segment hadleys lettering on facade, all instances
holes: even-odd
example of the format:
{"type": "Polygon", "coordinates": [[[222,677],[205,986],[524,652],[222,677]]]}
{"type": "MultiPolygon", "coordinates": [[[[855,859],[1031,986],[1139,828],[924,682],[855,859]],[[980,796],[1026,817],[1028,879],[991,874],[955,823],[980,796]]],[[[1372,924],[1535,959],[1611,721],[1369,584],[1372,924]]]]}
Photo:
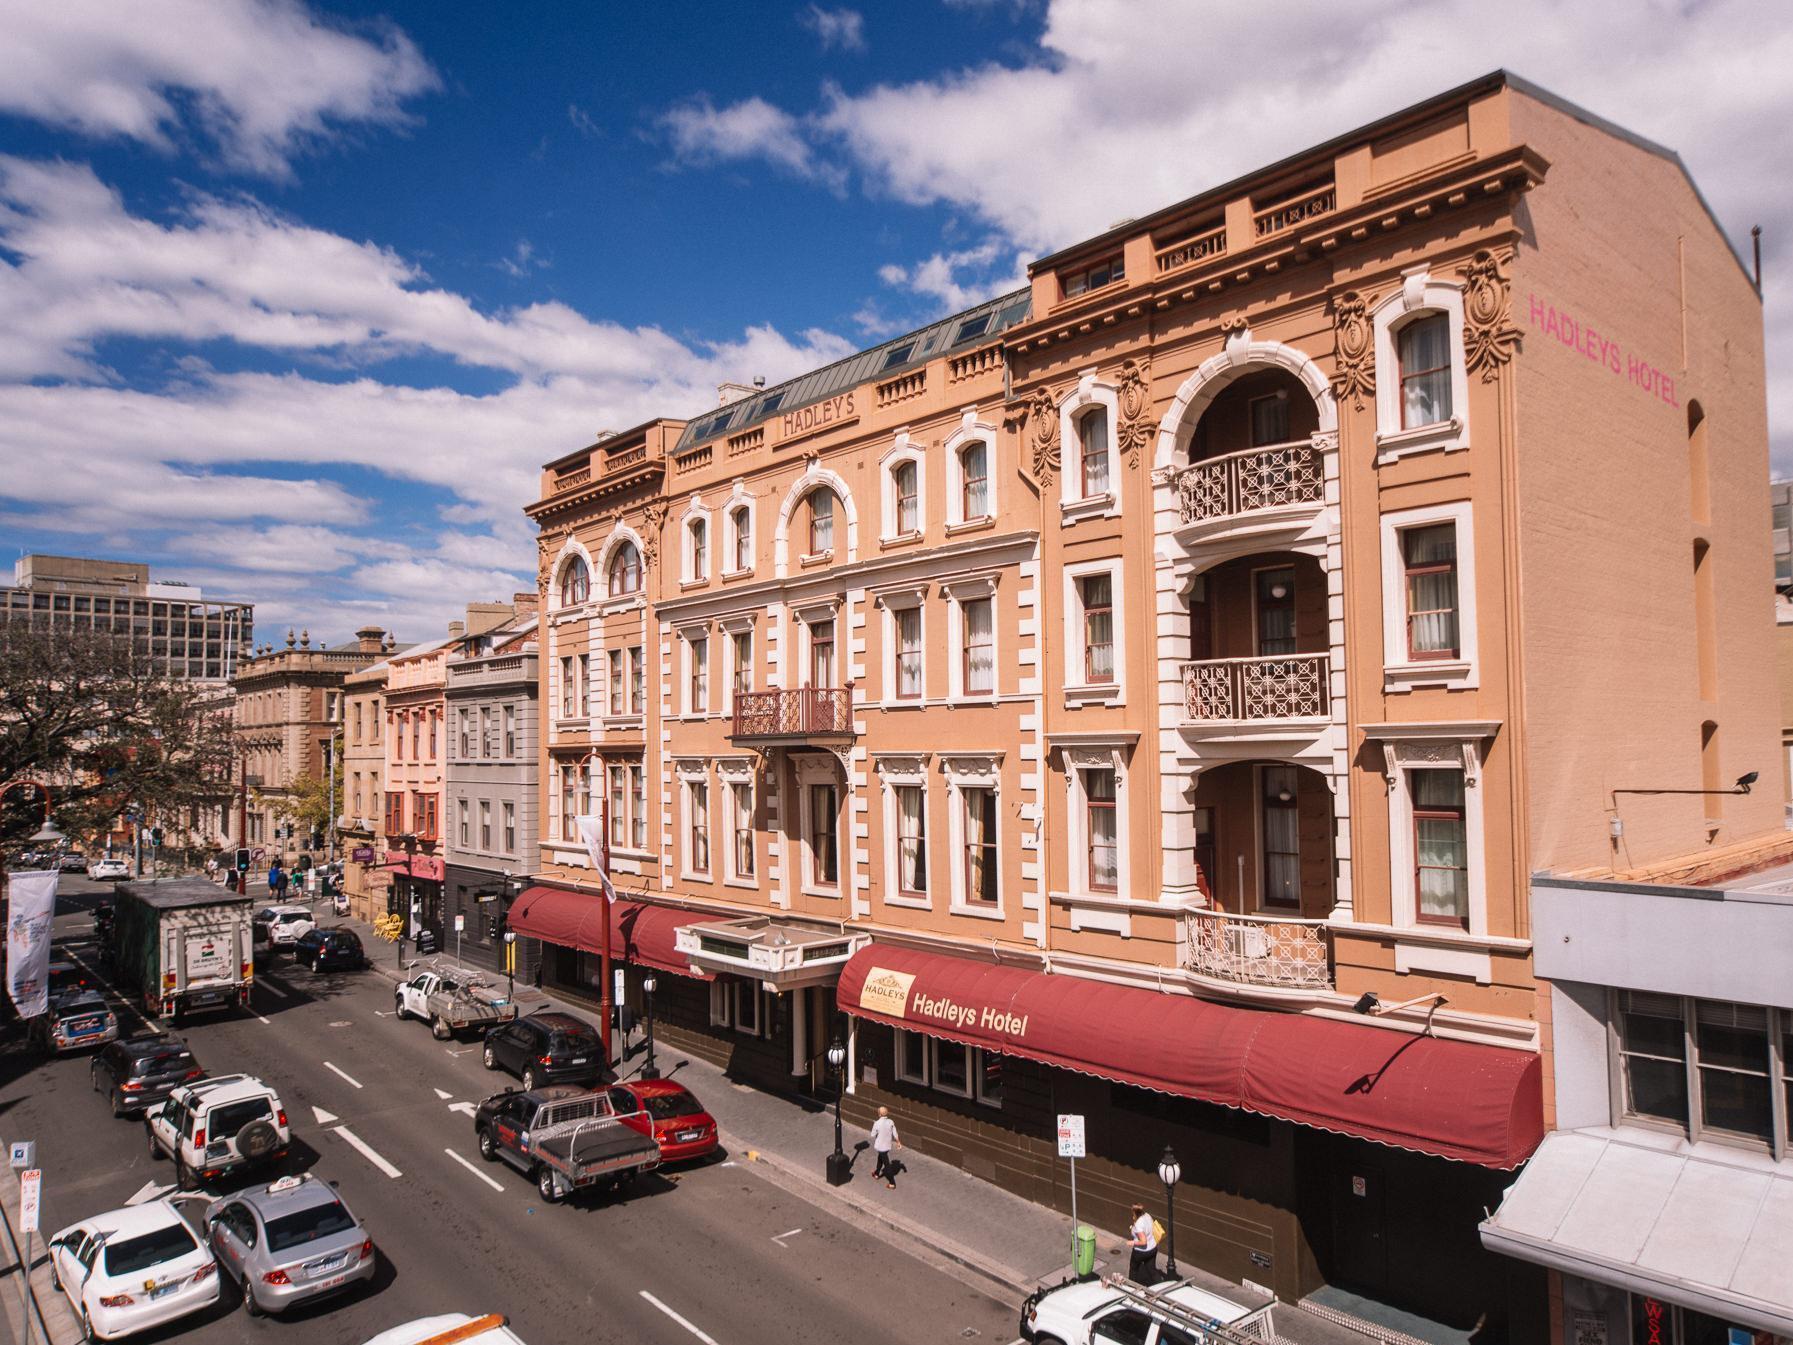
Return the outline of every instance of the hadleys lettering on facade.
{"type": "Polygon", "coordinates": [[[834,423],[852,419],[856,414],[853,393],[849,392],[783,414],[781,422],[781,437],[786,439],[808,433],[834,423]]]}
{"type": "Polygon", "coordinates": [[[1535,295],[1529,295],[1529,319],[1533,328],[1672,407],[1679,407],[1674,379],[1649,361],[1624,349],[1618,339],[1591,326],[1581,319],[1562,311],[1535,295]]]}

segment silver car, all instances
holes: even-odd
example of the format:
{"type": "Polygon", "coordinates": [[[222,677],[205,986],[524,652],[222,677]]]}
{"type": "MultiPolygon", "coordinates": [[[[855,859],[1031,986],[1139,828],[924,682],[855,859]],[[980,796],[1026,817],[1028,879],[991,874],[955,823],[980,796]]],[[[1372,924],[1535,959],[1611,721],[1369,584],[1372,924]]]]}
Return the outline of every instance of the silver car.
{"type": "Polygon", "coordinates": [[[210,1243],[220,1266],[240,1284],[246,1314],[281,1313],[300,1303],[345,1290],[372,1278],[376,1269],[375,1245],[332,1187],[308,1174],[288,1177],[214,1201],[207,1209],[206,1222],[210,1243]]]}

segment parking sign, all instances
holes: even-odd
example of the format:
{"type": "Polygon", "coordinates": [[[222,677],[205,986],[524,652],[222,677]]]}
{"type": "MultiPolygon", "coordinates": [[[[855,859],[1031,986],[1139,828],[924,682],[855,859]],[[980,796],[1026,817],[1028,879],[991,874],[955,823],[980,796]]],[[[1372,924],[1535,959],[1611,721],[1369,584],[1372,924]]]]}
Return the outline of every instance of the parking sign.
{"type": "Polygon", "coordinates": [[[1081,1158],[1086,1157],[1085,1118],[1082,1114],[1058,1114],[1057,1122],[1058,1157],[1081,1158]]]}
{"type": "Polygon", "coordinates": [[[20,1202],[20,1227],[22,1232],[36,1232],[39,1228],[39,1216],[41,1189],[41,1170],[33,1168],[21,1171],[20,1202]]]}

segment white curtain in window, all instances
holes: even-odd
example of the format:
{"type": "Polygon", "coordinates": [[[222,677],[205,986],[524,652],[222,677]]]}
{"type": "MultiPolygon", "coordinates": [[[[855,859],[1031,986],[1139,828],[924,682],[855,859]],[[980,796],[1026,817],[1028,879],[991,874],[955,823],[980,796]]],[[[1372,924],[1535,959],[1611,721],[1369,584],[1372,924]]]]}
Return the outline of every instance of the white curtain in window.
{"type": "Polygon", "coordinates": [[[1408,568],[1408,606],[1411,622],[1412,653],[1454,653],[1458,647],[1458,595],[1456,569],[1456,534],[1454,525],[1446,525],[1411,530],[1405,535],[1408,568]],[[1413,574],[1414,569],[1427,566],[1440,567],[1413,574]]]}
{"type": "Polygon", "coordinates": [[[1090,497],[1105,494],[1109,489],[1109,428],[1106,408],[1098,406],[1085,414],[1079,422],[1079,429],[1083,467],[1084,495],[1090,497]]]}
{"type": "Polygon", "coordinates": [[[1410,428],[1433,424],[1449,419],[1452,414],[1448,317],[1440,314],[1413,321],[1399,332],[1399,360],[1402,373],[1403,425],[1410,428]]]}
{"type": "Polygon", "coordinates": [[[1417,850],[1419,914],[1423,917],[1460,920],[1467,917],[1467,840],[1464,813],[1463,775],[1456,770],[1418,770],[1411,773],[1417,850]]]}
{"type": "Polygon", "coordinates": [[[988,511],[986,447],[981,443],[974,443],[962,451],[961,464],[964,481],[964,517],[969,520],[986,517],[988,511]]]}
{"type": "Polygon", "coordinates": [[[906,891],[923,892],[927,891],[923,811],[924,793],[920,787],[901,787],[896,791],[899,810],[899,886],[906,891]]]}
{"type": "Polygon", "coordinates": [[[993,604],[988,600],[977,600],[964,605],[966,653],[967,692],[988,692],[993,685],[993,604]]]}

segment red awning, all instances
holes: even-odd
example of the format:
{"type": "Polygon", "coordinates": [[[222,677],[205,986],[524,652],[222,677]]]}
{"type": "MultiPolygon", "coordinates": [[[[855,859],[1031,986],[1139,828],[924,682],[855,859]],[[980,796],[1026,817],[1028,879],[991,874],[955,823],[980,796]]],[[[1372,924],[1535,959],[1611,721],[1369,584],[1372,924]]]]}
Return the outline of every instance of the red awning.
{"type": "MultiPolygon", "coordinates": [[[[605,903],[601,895],[542,885],[528,887],[510,909],[508,927],[521,935],[593,953],[601,952],[605,903]]],[[[675,947],[674,932],[683,925],[725,918],[667,907],[619,900],[611,906],[611,958],[703,980],[714,978],[695,970],[675,947]]]]}
{"type": "Polygon", "coordinates": [[[1504,1169],[1516,1167],[1543,1139],[1541,1061],[1535,1053],[1432,1038],[1292,1013],[1231,1007],[1209,1001],[875,944],[847,961],[837,988],[839,1009],[860,1017],[1125,1083],[1213,1102],[1428,1154],[1504,1169]]]}

